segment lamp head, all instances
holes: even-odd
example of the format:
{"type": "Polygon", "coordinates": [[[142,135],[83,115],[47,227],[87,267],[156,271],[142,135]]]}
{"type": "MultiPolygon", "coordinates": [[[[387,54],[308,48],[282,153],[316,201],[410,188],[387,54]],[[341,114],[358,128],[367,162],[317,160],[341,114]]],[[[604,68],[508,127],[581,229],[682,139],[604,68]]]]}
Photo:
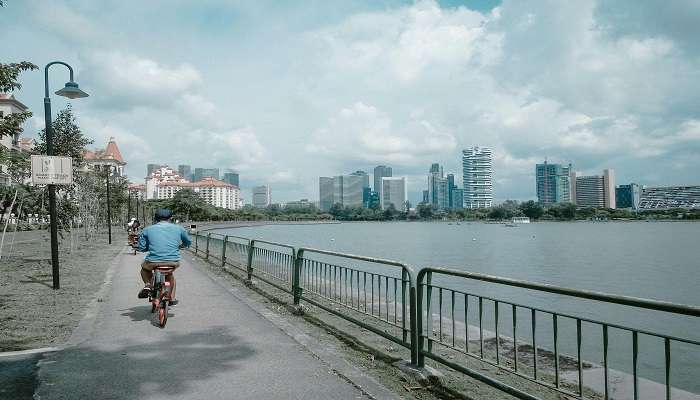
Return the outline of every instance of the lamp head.
{"type": "Polygon", "coordinates": [[[62,96],[71,99],[82,98],[90,96],[80,89],[77,83],[70,81],[65,84],[65,87],[55,92],[56,95],[62,96]]]}

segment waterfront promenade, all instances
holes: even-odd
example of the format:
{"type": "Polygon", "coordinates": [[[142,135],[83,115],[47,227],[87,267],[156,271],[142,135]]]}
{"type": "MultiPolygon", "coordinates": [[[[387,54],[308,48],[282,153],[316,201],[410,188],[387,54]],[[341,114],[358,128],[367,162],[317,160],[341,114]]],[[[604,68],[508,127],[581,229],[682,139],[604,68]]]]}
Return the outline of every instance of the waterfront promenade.
{"type": "Polygon", "coordinates": [[[66,349],[45,356],[38,371],[38,388],[36,394],[40,399],[191,399],[195,398],[222,399],[240,398],[245,399],[348,399],[369,398],[360,389],[336,373],[331,366],[319,359],[282,329],[250,307],[231,290],[218,283],[192,261],[192,256],[184,252],[183,264],[177,272],[179,305],[173,307],[166,327],[161,329],[154,325],[149,303],[135,297],[139,289],[138,266],[143,257],[122,252],[108,272],[102,300],[95,302],[71,338],[66,349]]]}

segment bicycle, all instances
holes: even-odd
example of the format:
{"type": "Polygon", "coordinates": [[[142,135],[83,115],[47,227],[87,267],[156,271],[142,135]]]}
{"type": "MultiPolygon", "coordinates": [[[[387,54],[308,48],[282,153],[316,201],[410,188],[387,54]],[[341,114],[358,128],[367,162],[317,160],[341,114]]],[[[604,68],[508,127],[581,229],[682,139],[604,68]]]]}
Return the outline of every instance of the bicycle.
{"type": "Polygon", "coordinates": [[[137,233],[129,233],[128,240],[129,244],[133,249],[133,254],[136,255],[138,250],[138,246],[139,234],[137,233]]]}
{"type": "Polygon", "coordinates": [[[149,296],[149,300],[152,305],[151,313],[158,311],[158,320],[160,328],[164,328],[166,324],[168,316],[168,310],[171,299],[171,285],[167,278],[167,276],[173,273],[174,269],[173,267],[165,266],[157,266],[153,271],[153,276],[151,280],[151,290],[149,296]]]}

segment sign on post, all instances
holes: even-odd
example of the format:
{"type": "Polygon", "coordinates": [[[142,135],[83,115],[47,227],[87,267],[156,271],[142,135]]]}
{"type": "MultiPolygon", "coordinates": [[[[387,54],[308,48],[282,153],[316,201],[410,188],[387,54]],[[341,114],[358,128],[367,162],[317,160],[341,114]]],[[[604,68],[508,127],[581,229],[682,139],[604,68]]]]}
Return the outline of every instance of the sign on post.
{"type": "Polygon", "coordinates": [[[44,185],[48,184],[59,185],[68,185],[73,183],[72,157],[32,155],[31,160],[32,183],[36,185],[44,185]]]}

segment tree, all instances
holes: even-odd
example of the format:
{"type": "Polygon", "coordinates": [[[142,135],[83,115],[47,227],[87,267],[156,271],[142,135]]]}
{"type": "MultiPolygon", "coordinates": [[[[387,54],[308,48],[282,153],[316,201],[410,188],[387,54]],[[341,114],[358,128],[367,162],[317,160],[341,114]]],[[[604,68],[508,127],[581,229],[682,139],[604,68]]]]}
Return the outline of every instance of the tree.
{"type": "MultiPolygon", "coordinates": [[[[84,173],[80,172],[84,163],[83,154],[87,145],[92,144],[92,140],[83,135],[75,120],[71,106],[69,103],[66,108],[60,111],[52,123],[53,137],[53,149],[55,155],[71,157],[73,162],[74,183],[70,185],[62,185],[58,187],[59,193],[66,201],[59,201],[57,205],[58,221],[67,227],[72,218],[78,216],[79,208],[75,207],[71,198],[76,196],[76,187],[80,189],[82,198],[92,204],[91,198],[96,199],[98,205],[105,199],[105,195],[102,191],[105,186],[105,176],[100,171],[84,173]],[[96,177],[87,177],[96,173],[96,177]]],[[[46,128],[38,133],[39,139],[35,148],[38,153],[43,154],[47,153],[46,128]]],[[[105,206],[90,210],[96,213],[106,209],[105,206]]],[[[115,187],[115,196],[123,196],[123,193],[118,193],[115,187]]],[[[116,199],[113,195],[109,200],[116,199]]]]}
{"type": "Polygon", "coordinates": [[[422,203],[417,206],[417,210],[418,216],[422,219],[431,219],[433,216],[434,211],[434,207],[433,206],[429,204],[422,203]]]}
{"type": "Polygon", "coordinates": [[[206,202],[196,193],[190,189],[185,189],[178,191],[168,203],[163,205],[163,208],[168,208],[176,214],[183,216],[186,220],[190,220],[194,216],[201,216],[206,213],[206,202]]]}
{"type": "Polygon", "coordinates": [[[342,216],[344,209],[343,205],[339,203],[336,203],[331,206],[329,212],[333,217],[337,219],[342,216]]]}
{"type": "Polygon", "coordinates": [[[544,213],[544,209],[540,205],[534,201],[531,200],[520,204],[519,208],[525,216],[531,219],[536,220],[542,217],[544,213]]]}
{"type": "MultiPolygon", "coordinates": [[[[74,169],[79,168],[83,163],[83,154],[87,146],[93,143],[93,140],[83,135],[80,129],[77,125],[72,111],[72,107],[69,102],[65,109],[61,110],[55,119],[52,123],[53,133],[53,150],[55,155],[61,156],[72,157],[74,169]]],[[[45,128],[38,133],[39,138],[35,150],[39,153],[43,154],[47,153],[46,132],[45,128]]]]}
{"type": "MultiPolygon", "coordinates": [[[[24,61],[24,62],[5,64],[0,63],[0,93],[9,93],[15,90],[21,89],[21,84],[18,80],[18,77],[21,72],[38,69],[38,67],[32,63],[24,61]]],[[[0,138],[7,136],[15,136],[22,132],[21,126],[26,120],[32,116],[32,112],[27,111],[19,113],[14,113],[0,118],[0,138]]]]}
{"type": "Polygon", "coordinates": [[[505,219],[509,217],[509,211],[505,208],[501,206],[496,206],[491,209],[488,215],[489,218],[499,220],[505,219]]]}
{"type": "Polygon", "coordinates": [[[390,203],[384,211],[383,216],[385,220],[389,220],[394,219],[394,218],[398,213],[397,209],[393,203],[390,203]]]}

